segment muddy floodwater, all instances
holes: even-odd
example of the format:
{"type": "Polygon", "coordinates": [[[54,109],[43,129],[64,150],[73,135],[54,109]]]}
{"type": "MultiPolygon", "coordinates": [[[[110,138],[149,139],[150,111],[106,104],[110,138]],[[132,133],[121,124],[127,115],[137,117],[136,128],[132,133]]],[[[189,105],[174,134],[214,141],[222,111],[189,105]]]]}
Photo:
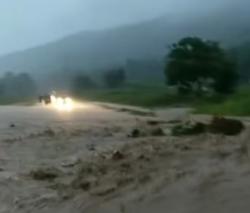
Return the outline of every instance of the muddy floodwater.
{"type": "Polygon", "coordinates": [[[51,107],[35,106],[8,106],[0,107],[0,213],[100,213],[163,213],[167,212],[176,213],[197,213],[204,212],[233,213],[237,212],[248,213],[250,208],[250,162],[248,151],[250,132],[247,122],[246,129],[241,135],[233,136],[214,135],[209,133],[192,136],[185,136],[175,137],[171,136],[171,129],[173,125],[184,120],[201,120],[205,117],[191,115],[189,109],[169,109],[149,110],[104,104],[90,103],[83,103],[77,105],[73,112],[59,111],[51,107]]]}

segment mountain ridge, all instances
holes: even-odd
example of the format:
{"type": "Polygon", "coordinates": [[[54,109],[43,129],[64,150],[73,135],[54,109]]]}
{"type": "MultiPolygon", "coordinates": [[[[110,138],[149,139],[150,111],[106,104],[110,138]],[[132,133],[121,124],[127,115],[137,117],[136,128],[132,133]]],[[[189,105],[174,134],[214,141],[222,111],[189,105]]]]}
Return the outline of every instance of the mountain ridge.
{"type": "Polygon", "coordinates": [[[250,40],[250,28],[247,22],[249,15],[248,13],[243,13],[239,16],[226,10],[210,16],[206,14],[198,19],[193,16],[186,20],[179,18],[175,19],[166,15],[150,20],[134,24],[117,27],[98,31],[82,31],[48,43],[46,44],[13,53],[0,57],[0,74],[7,71],[37,73],[46,73],[64,71],[85,70],[89,71],[96,70],[105,69],[112,66],[123,66],[128,59],[153,59],[162,60],[167,52],[167,46],[181,38],[187,36],[198,36],[213,40],[217,40],[227,47],[232,47],[250,40]]]}

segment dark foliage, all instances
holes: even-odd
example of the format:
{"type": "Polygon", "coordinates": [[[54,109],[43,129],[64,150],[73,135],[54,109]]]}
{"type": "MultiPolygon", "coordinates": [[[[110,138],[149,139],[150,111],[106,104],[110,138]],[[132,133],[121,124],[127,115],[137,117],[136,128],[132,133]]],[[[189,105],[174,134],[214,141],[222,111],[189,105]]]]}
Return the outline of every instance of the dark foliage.
{"type": "Polygon", "coordinates": [[[214,117],[209,127],[210,132],[217,134],[232,135],[237,135],[241,133],[244,129],[245,127],[243,123],[241,121],[233,119],[228,119],[221,117],[214,117]]]}
{"type": "Polygon", "coordinates": [[[172,135],[176,136],[197,135],[204,133],[222,134],[223,135],[232,136],[240,134],[245,128],[244,124],[241,121],[233,119],[229,119],[222,117],[215,116],[209,124],[205,124],[200,122],[196,122],[194,123],[188,122],[184,124],[179,124],[173,127],[172,130],[172,135]]]}
{"type": "Polygon", "coordinates": [[[232,92],[237,82],[237,73],[235,63],[231,60],[229,58],[224,51],[217,42],[209,41],[205,41],[199,38],[193,37],[188,37],[179,41],[178,43],[171,46],[171,50],[169,54],[165,71],[167,79],[169,85],[178,85],[180,93],[187,93],[192,92],[195,90],[200,94],[205,87],[210,87],[217,92],[222,93],[227,93],[232,92]]]}

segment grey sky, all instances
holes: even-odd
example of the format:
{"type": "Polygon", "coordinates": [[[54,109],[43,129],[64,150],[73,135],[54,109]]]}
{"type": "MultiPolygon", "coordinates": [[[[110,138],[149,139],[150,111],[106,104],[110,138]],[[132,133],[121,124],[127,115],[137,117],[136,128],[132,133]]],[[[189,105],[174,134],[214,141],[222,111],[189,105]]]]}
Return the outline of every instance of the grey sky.
{"type": "Polygon", "coordinates": [[[190,13],[194,14],[203,11],[213,11],[234,0],[212,0],[208,1],[202,0],[0,0],[0,54],[3,54],[27,48],[48,42],[72,33],[83,30],[97,29],[111,27],[121,25],[127,23],[131,23],[159,16],[163,14],[185,14],[190,13]]]}

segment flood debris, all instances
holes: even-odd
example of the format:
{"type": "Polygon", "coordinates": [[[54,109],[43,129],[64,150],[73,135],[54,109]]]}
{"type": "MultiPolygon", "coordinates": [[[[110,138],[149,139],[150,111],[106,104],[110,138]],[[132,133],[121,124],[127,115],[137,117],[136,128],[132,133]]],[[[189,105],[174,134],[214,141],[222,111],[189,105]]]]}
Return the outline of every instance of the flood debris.
{"type": "Polygon", "coordinates": [[[12,123],[8,126],[11,128],[15,128],[17,126],[13,123],[12,123]]]}
{"type": "Polygon", "coordinates": [[[129,137],[133,138],[137,138],[141,136],[142,136],[142,134],[140,130],[136,128],[135,129],[134,128],[128,136],[129,137]]]}
{"type": "Polygon", "coordinates": [[[121,170],[123,171],[127,171],[131,170],[132,167],[130,163],[122,163],[120,166],[121,170]]]}
{"type": "Polygon", "coordinates": [[[196,135],[200,134],[205,133],[207,129],[207,125],[200,122],[193,123],[189,122],[182,124],[177,125],[172,128],[172,135],[174,136],[191,135],[196,135]]]}
{"type": "Polygon", "coordinates": [[[161,137],[161,136],[165,136],[165,133],[163,129],[159,127],[160,128],[153,129],[151,133],[152,136],[161,137]]]}
{"type": "Polygon", "coordinates": [[[151,111],[152,110],[148,110],[137,108],[126,107],[122,107],[106,104],[98,104],[104,108],[111,110],[115,110],[115,111],[124,113],[128,113],[132,115],[139,116],[151,117],[155,117],[156,116],[155,112],[151,111]]]}
{"type": "Polygon", "coordinates": [[[130,184],[134,182],[136,180],[135,177],[133,177],[129,175],[124,175],[122,176],[116,180],[116,183],[117,187],[125,187],[130,184]]]}
{"type": "Polygon", "coordinates": [[[15,172],[6,171],[2,169],[0,173],[0,181],[7,181],[5,180],[10,181],[18,181],[19,179],[19,178],[18,174],[14,173],[15,172]]]}
{"type": "Polygon", "coordinates": [[[151,111],[133,109],[129,108],[121,108],[116,110],[119,112],[124,112],[132,114],[132,115],[150,117],[154,117],[155,115],[155,113],[151,111]]]}
{"type": "Polygon", "coordinates": [[[148,125],[155,126],[159,125],[159,124],[163,122],[155,120],[154,120],[148,120],[147,123],[148,125]]]}
{"type": "Polygon", "coordinates": [[[3,139],[3,142],[10,143],[20,142],[24,139],[23,138],[19,136],[20,137],[9,138],[3,139]]]}
{"type": "Polygon", "coordinates": [[[170,120],[166,122],[169,124],[179,124],[183,121],[179,119],[175,119],[177,120],[170,120]]]}
{"type": "Polygon", "coordinates": [[[162,120],[155,119],[151,119],[146,121],[147,125],[152,126],[157,126],[166,124],[170,124],[171,122],[172,121],[162,120]]]}
{"type": "Polygon", "coordinates": [[[192,150],[192,147],[188,145],[181,144],[177,144],[176,143],[175,148],[180,150],[183,151],[188,151],[192,150]]]}
{"type": "Polygon", "coordinates": [[[93,195],[100,196],[104,196],[112,193],[116,191],[117,187],[115,184],[111,184],[109,185],[104,185],[97,188],[90,193],[93,195]]]}
{"type": "Polygon", "coordinates": [[[45,130],[44,129],[43,135],[45,135],[49,137],[55,137],[56,135],[55,131],[50,128],[49,128],[45,130]]]}
{"type": "Polygon", "coordinates": [[[69,167],[73,167],[80,163],[81,161],[78,157],[74,156],[72,157],[71,157],[63,162],[62,162],[61,166],[66,168],[69,167]]]}
{"type": "Polygon", "coordinates": [[[60,171],[58,169],[54,168],[41,168],[34,170],[30,172],[30,176],[35,180],[42,181],[51,181],[55,179],[59,176],[60,171]]]}
{"type": "Polygon", "coordinates": [[[151,136],[157,137],[164,136],[166,135],[163,129],[159,126],[152,125],[150,126],[143,126],[132,129],[131,133],[127,136],[131,138],[135,138],[151,136]]]}
{"type": "Polygon", "coordinates": [[[151,176],[147,174],[143,174],[137,178],[138,183],[140,184],[144,184],[150,181],[151,180],[151,176]]]}
{"type": "Polygon", "coordinates": [[[82,190],[87,191],[91,188],[91,183],[88,181],[84,181],[80,183],[79,186],[82,190]]]}
{"type": "Polygon", "coordinates": [[[222,134],[231,136],[240,134],[245,128],[244,124],[240,120],[224,118],[225,117],[220,117],[214,116],[210,124],[209,125],[209,130],[211,133],[218,134],[222,134]]]}
{"type": "Polygon", "coordinates": [[[95,165],[88,165],[86,164],[81,168],[77,174],[77,175],[71,183],[71,187],[73,187],[73,189],[80,189],[84,191],[88,191],[97,186],[99,182],[99,177],[103,177],[105,173],[102,169],[95,165]]]}
{"type": "Polygon", "coordinates": [[[150,157],[147,156],[143,154],[142,154],[140,155],[139,155],[137,159],[143,161],[151,162],[150,161],[150,157]]]}
{"type": "Polygon", "coordinates": [[[96,146],[92,143],[91,144],[87,144],[86,147],[89,151],[95,151],[96,150],[96,146]]]}
{"type": "Polygon", "coordinates": [[[214,116],[211,122],[207,124],[200,122],[191,122],[189,121],[183,124],[179,124],[174,126],[172,129],[172,135],[176,136],[189,135],[196,135],[205,133],[220,134],[224,135],[229,136],[239,135],[245,128],[245,127],[242,121],[234,119],[229,119],[227,118],[214,116]]]}
{"type": "Polygon", "coordinates": [[[118,161],[119,160],[123,160],[125,158],[124,154],[119,151],[114,151],[112,155],[112,160],[118,161]]]}
{"type": "Polygon", "coordinates": [[[83,191],[87,191],[91,190],[91,189],[99,186],[99,181],[100,177],[93,175],[92,176],[86,177],[79,181],[79,185],[80,189],[85,190],[83,191]]]}

